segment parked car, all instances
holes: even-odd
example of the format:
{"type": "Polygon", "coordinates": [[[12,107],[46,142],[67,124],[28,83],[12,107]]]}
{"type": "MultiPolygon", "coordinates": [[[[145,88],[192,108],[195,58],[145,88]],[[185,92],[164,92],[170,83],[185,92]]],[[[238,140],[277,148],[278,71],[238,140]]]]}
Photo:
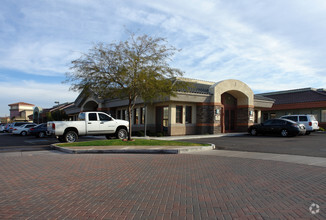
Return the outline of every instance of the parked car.
{"type": "Polygon", "coordinates": [[[304,124],[305,128],[306,128],[306,135],[309,135],[310,133],[315,131],[319,129],[318,122],[315,118],[314,115],[306,114],[308,115],[286,115],[281,117],[281,118],[286,119],[288,119],[296,122],[300,124],[304,124]]]}
{"type": "Polygon", "coordinates": [[[1,124],[0,127],[0,132],[4,132],[4,131],[6,124],[1,124]]]}
{"type": "Polygon", "coordinates": [[[38,124],[32,123],[28,123],[30,124],[26,124],[16,127],[14,127],[12,131],[13,134],[18,134],[24,136],[28,135],[29,133],[29,129],[36,126],[38,124]]]}
{"type": "Polygon", "coordinates": [[[9,128],[11,124],[9,123],[5,126],[4,131],[5,132],[9,132],[9,128]]]}
{"type": "Polygon", "coordinates": [[[306,133],[306,130],[303,124],[299,124],[293,121],[286,119],[271,119],[259,124],[253,125],[249,127],[248,131],[251,135],[266,134],[279,134],[284,137],[291,136],[295,136],[300,134],[302,135],[306,133]]]}
{"type": "Polygon", "coordinates": [[[9,133],[13,133],[12,132],[15,127],[18,127],[25,124],[30,124],[30,122],[14,122],[10,124],[8,131],[9,133]]]}
{"type": "Polygon", "coordinates": [[[32,135],[36,137],[40,137],[41,138],[46,136],[47,134],[48,136],[47,129],[47,124],[45,123],[41,123],[43,124],[40,124],[36,126],[29,129],[30,136],[31,135],[32,135]]]}

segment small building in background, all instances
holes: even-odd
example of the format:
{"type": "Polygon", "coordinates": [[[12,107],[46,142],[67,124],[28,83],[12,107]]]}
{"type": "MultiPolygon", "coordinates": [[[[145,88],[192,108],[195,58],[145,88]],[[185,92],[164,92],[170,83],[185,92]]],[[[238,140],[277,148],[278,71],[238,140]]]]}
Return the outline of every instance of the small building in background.
{"type": "Polygon", "coordinates": [[[320,127],[326,128],[326,89],[304,88],[299,89],[289,90],[258,94],[261,96],[269,98],[274,100],[274,104],[271,108],[263,109],[262,112],[262,121],[273,118],[278,118],[284,115],[305,114],[311,114],[315,116],[319,123],[320,127]]]}
{"type": "Polygon", "coordinates": [[[10,118],[8,117],[0,117],[1,123],[2,124],[6,124],[10,122],[10,118]]]}
{"type": "Polygon", "coordinates": [[[45,123],[48,121],[57,121],[68,120],[69,118],[66,113],[65,110],[67,108],[73,105],[73,102],[67,102],[65,103],[59,104],[54,106],[51,108],[42,108],[38,106],[35,107],[32,115],[33,115],[32,121],[35,123],[39,124],[40,123],[45,123]]]}
{"type": "Polygon", "coordinates": [[[25,122],[30,121],[29,116],[32,115],[33,115],[33,110],[35,105],[23,102],[19,102],[17,103],[10,104],[8,105],[10,108],[10,120],[13,121],[21,121],[25,122]]]}

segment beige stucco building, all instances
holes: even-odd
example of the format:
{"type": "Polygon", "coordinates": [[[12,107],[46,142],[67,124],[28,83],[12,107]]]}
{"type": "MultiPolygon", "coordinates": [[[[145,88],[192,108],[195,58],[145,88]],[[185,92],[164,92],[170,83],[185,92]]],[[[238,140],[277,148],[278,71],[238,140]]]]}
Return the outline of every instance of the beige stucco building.
{"type": "Polygon", "coordinates": [[[13,121],[31,121],[29,117],[30,116],[34,113],[33,112],[34,105],[32,104],[27,103],[23,102],[19,102],[17,103],[10,104],[8,105],[10,108],[10,119],[13,121]]]}
{"type": "MultiPolygon", "coordinates": [[[[213,134],[244,131],[255,122],[260,122],[261,118],[261,110],[272,106],[274,100],[260,96],[255,96],[249,86],[243,82],[233,79],[226,80],[218,82],[211,82],[199,80],[182,78],[178,78],[178,80],[189,82],[189,90],[185,91],[179,91],[176,96],[167,97],[163,100],[159,100],[147,105],[140,99],[137,100],[132,116],[133,131],[137,131],[144,130],[145,118],[147,114],[146,121],[147,130],[154,133],[163,133],[167,135],[206,134],[213,134]]],[[[113,98],[107,99],[102,99],[94,95],[88,95],[82,92],[75,101],[73,106],[65,110],[71,118],[76,119],[79,112],[90,111],[104,111],[119,119],[127,119],[127,111],[128,101],[113,98]]]]}

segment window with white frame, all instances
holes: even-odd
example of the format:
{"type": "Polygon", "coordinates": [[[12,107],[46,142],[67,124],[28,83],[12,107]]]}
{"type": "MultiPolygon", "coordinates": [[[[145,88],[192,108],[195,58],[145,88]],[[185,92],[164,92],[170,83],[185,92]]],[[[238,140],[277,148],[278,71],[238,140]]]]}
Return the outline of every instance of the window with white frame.
{"type": "Polygon", "coordinates": [[[321,110],[321,122],[326,122],[326,110],[321,110]]]}

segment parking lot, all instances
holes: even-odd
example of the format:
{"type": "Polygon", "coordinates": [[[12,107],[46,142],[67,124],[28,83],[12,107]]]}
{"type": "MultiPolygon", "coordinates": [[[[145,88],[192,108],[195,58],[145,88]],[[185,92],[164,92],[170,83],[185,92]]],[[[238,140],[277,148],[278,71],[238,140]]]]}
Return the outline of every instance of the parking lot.
{"type": "MultiPolygon", "coordinates": [[[[252,136],[245,134],[238,136],[232,136],[196,139],[185,139],[182,141],[188,141],[198,143],[211,143],[215,144],[217,150],[229,150],[242,151],[257,152],[270,153],[285,154],[320,157],[326,157],[326,133],[315,132],[309,135],[292,137],[268,136],[252,136]]],[[[22,136],[5,133],[0,133],[0,152],[13,151],[43,150],[49,149],[49,145],[58,142],[55,138],[51,137],[41,138],[36,138],[33,136],[22,136]]],[[[78,141],[84,141],[98,139],[105,139],[105,136],[90,136],[88,137],[81,137],[78,141]]]]}
{"type": "Polygon", "coordinates": [[[252,136],[245,134],[238,136],[214,138],[196,139],[186,140],[191,142],[200,143],[211,143],[215,144],[217,150],[230,150],[241,151],[258,152],[269,153],[286,154],[308,156],[322,157],[326,157],[326,132],[318,133],[320,132],[316,132],[309,135],[292,137],[268,136],[252,136]]]}
{"type": "MultiPolygon", "coordinates": [[[[0,133],[0,152],[17,151],[27,151],[44,150],[48,150],[50,145],[54,143],[58,143],[57,139],[53,137],[37,138],[33,136],[25,136],[15,135],[7,133],[0,133]]],[[[97,137],[80,137],[79,141],[84,141],[98,139],[98,138],[102,139],[106,138],[103,136],[99,136],[97,137]]]]}

